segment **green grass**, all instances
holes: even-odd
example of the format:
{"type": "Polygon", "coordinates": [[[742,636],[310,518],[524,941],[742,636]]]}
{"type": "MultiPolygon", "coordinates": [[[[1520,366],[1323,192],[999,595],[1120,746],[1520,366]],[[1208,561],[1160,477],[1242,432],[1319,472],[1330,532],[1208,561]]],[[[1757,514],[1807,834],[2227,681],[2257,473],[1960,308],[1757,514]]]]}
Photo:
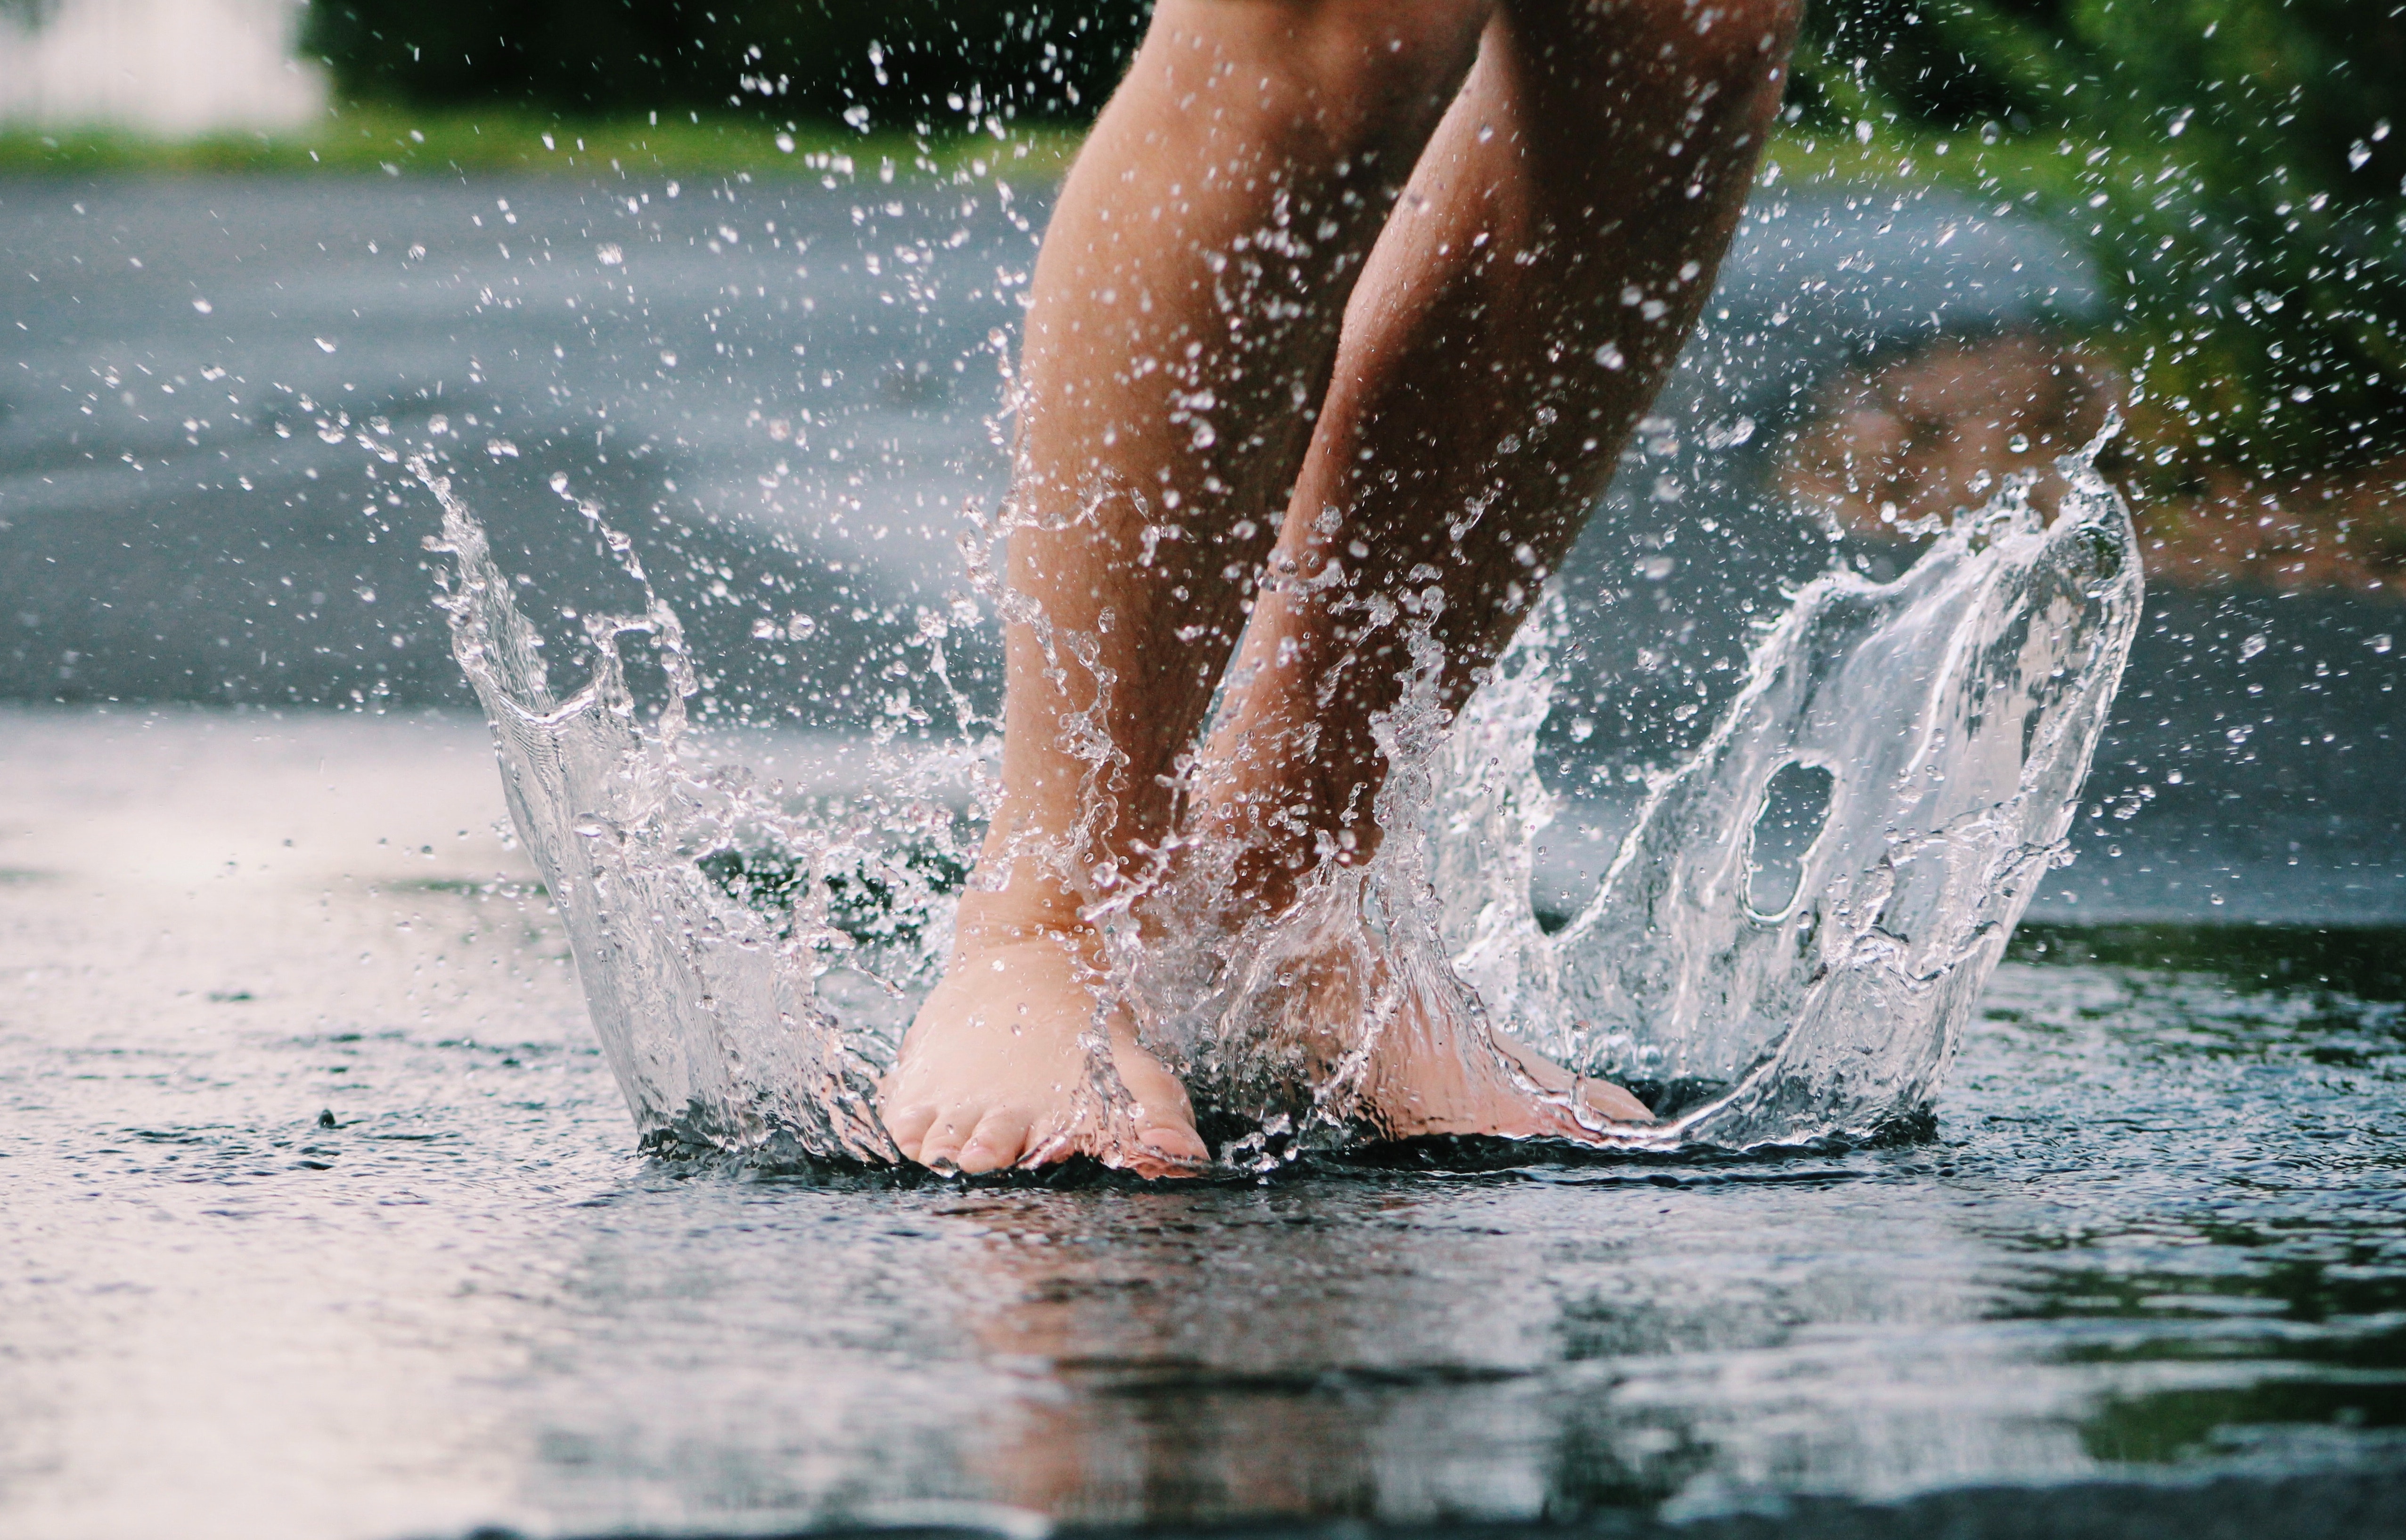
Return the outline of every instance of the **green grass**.
{"type": "Polygon", "coordinates": [[[339,108],[315,127],[276,133],[230,133],[172,140],[106,128],[64,130],[0,123],[0,175],[162,175],[227,173],[374,175],[552,174],[575,177],[658,175],[779,177],[876,176],[891,165],[896,176],[1058,176],[1083,137],[1077,130],[1043,124],[1015,128],[1008,142],[978,134],[928,139],[890,133],[856,134],[836,125],[804,124],[789,132],[757,120],[716,120],[673,112],[583,120],[499,110],[421,112],[379,106],[339,108]]]}
{"type": "Polygon", "coordinates": [[[1905,189],[1936,184],[1982,199],[2008,199],[2070,228],[2082,222],[2083,200],[2102,190],[2112,197],[2144,198],[2172,157],[2160,146],[2141,153],[2091,139],[2053,134],[2006,136],[1986,141],[1976,133],[1946,134],[1910,124],[1883,124],[1875,137],[1863,142],[1847,131],[1797,125],[1776,134],[1765,153],[1764,172],[1775,186],[1782,179],[1809,184],[1864,184],[1905,189]]]}
{"type": "Polygon", "coordinates": [[[2406,930],[2395,925],[2347,926],[2177,924],[2070,925],[2058,922],[2026,922],[2016,930],[2006,954],[2017,961],[2059,964],[2090,964],[2216,975],[2242,989],[2294,990],[2318,987],[2338,991],[2361,1000],[2386,1002],[2406,999],[2406,930]]]}
{"type": "MultiPolygon", "coordinates": [[[[1083,139],[1082,128],[1056,124],[1015,124],[1008,142],[973,134],[925,139],[890,132],[856,134],[839,125],[805,123],[789,132],[757,120],[715,120],[677,112],[575,120],[502,108],[417,111],[380,104],[336,108],[315,127],[279,132],[228,132],[190,138],[165,138],[113,128],[42,129],[0,121],[0,175],[157,175],[259,172],[388,176],[505,172],[571,175],[823,175],[841,158],[871,176],[890,162],[898,172],[953,176],[984,162],[989,170],[1049,177],[1060,175],[1083,139]]],[[[1905,184],[1929,177],[1976,188],[1999,154],[1966,135],[1945,156],[1932,155],[1928,136],[1890,136],[1866,148],[1842,133],[1788,131],[1776,139],[1769,156],[1789,180],[1905,184]]],[[[2017,144],[2003,152],[2014,159],[2053,160],[2053,154],[2017,144]]]]}
{"type": "MultiPolygon", "coordinates": [[[[502,108],[418,111],[383,105],[357,105],[333,110],[315,127],[281,132],[229,132],[191,138],[166,138],[110,128],[40,129],[0,121],[0,175],[158,175],[260,172],[401,176],[429,174],[690,175],[820,176],[849,162],[856,174],[874,175],[890,163],[898,174],[1059,176],[1083,141],[1083,129],[1058,124],[1015,124],[1007,142],[978,134],[923,139],[889,132],[856,134],[838,125],[805,123],[788,132],[757,120],[715,120],[677,112],[577,120],[502,108]]],[[[2001,154],[1968,136],[1936,156],[1927,136],[1894,137],[1863,147],[1843,133],[1788,131],[1776,139],[1769,155],[1790,180],[1906,184],[1928,177],[1976,189],[2001,154]]],[[[2002,152],[2015,161],[2056,159],[2051,150],[2016,144],[2002,152]]]]}
{"type": "MultiPolygon", "coordinates": [[[[853,175],[875,176],[890,164],[897,174],[1060,176],[1083,141],[1083,129],[1060,124],[1014,124],[1008,141],[965,134],[926,139],[890,132],[857,134],[838,125],[805,123],[788,132],[757,120],[713,120],[678,112],[576,120],[503,109],[426,111],[368,104],[334,109],[316,127],[276,132],[228,132],[189,138],[165,138],[113,128],[42,129],[0,121],[0,176],[181,175],[253,173],[390,176],[489,174],[818,177],[851,166],[853,175]]],[[[1978,191],[1998,153],[1969,140],[1949,147],[1955,158],[1932,154],[1929,139],[1893,137],[1865,148],[1843,134],[1789,131],[1777,136],[1768,157],[1788,182],[1905,184],[1934,178],[1978,191]]],[[[2015,145],[2004,152],[2016,159],[2052,160],[2051,154],[2015,145]]]]}

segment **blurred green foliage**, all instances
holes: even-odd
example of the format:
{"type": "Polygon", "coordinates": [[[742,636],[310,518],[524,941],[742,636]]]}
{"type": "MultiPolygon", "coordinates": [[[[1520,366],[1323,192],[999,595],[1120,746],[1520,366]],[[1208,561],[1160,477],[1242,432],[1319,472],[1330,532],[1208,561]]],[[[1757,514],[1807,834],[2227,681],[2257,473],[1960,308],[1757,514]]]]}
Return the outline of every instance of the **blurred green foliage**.
{"type": "MultiPolygon", "coordinates": [[[[2406,0],[1834,0],[1813,8],[1790,93],[1790,144],[1819,142],[1833,171],[1932,177],[2070,224],[2088,238],[2122,308],[2110,338],[2144,389],[2144,436],[2264,473],[2331,469],[2406,450],[2406,0]]],[[[984,119],[1079,120],[1105,98],[1143,31],[1147,0],[314,0],[305,37],[350,98],[415,109],[502,106],[587,120],[645,111],[938,134],[975,130],[984,119]]]]}
{"type": "Polygon", "coordinates": [[[2156,438],[2182,437],[2212,458],[2263,473],[2333,468],[2406,450],[2406,6],[2392,0],[1852,0],[1815,11],[1789,101],[1799,128],[1904,148],[1928,174],[2068,222],[2087,236],[2123,307],[2114,341],[2144,385],[2156,438]]]}
{"type": "Polygon", "coordinates": [[[339,90],[352,98],[426,107],[502,103],[588,118],[637,110],[746,111],[770,120],[836,122],[894,130],[961,126],[969,115],[1055,119],[1085,117],[1107,96],[1144,28],[1147,0],[313,0],[302,44],[331,65],[339,90]]]}
{"type": "Polygon", "coordinates": [[[0,123],[0,173],[65,174],[234,172],[414,174],[478,172],[769,177],[877,175],[885,167],[945,178],[1054,176],[1065,168],[1083,136],[1075,126],[1015,126],[1006,145],[983,133],[931,137],[876,128],[862,134],[839,123],[809,125],[795,133],[749,116],[645,112],[590,117],[492,104],[428,108],[369,103],[346,105],[311,125],[275,132],[231,130],[196,137],[168,137],[107,127],[69,129],[0,123]]]}

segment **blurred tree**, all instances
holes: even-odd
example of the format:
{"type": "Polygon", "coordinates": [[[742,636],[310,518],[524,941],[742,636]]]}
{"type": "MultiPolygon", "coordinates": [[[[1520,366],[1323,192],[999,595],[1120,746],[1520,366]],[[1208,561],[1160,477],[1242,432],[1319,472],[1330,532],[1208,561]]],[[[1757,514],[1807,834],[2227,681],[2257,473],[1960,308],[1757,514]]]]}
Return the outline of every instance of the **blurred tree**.
{"type": "Polygon", "coordinates": [[[353,97],[422,106],[504,104],[580,115],[658,108],[739,110],[775,120],[846,120],[859,126],[965,125],[972,105],[1010,117],[1084,118],[1109,94],[1144,27],[1147,0],[313,0],[303,47],[327,61],[341,90],[353,97]]]}
{"type": "Polygon", "coordinates": [[[1970,155],[1917,161],[1940,175],[1968,176],[1981,191],[2075,222],[2125,306],[2116,344],[2146,386],[2154,412],[2178,419],[2212,457],[2260,471],[2332,468],[2406,449],[2406,5],[2394,0],[1856,0],[1816,14],[1790,103],[1806,120],[1867,132],[1977,135],[1970,155]]]}
{"type": "MultiPolygon", "coordinates": [[[[1790,93],[1791,107],[1808,125],[1906,134],[1907,146],[1960,134],[1970,153],[1916,162],[1997,198],[2076,224],[2124,306],[2114,342],[2147,391],[2159,439],[2182,436],[2219,459],[2267,472],[2333,467],[2406,449],[2406,0],[1850,0],[1815,7],[1790,93]]],[[[1143,30],[1148,0],[314,0],[305,38],[350,95],[422,106],[504,103],[569,115],[670,107],[891,128],[965,126],[973,107],[1008,117],[1085,118],[1107,96],[1143,30]]]]}

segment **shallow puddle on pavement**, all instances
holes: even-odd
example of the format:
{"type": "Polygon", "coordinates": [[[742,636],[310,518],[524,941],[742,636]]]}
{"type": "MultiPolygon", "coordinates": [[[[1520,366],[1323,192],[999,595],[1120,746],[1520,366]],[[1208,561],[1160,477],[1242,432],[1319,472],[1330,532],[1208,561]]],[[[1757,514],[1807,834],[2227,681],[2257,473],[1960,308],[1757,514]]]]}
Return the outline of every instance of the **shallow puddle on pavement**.
{"type": "Polygon", "coordinates": [[[482,725],[461,719],[9,712],[1,727],[0,1162],[9,1266],[0,1277],[11,1393],[0,1416],[0,1510],[11,1533],[387,1537],[508,1522],[540,1533],[969,1514],[927,1503],[992,1504],[1098,1523],[1263,1517],[1516,1519],[1627,1509],[1701,1518],[1801,1493],[1881,1501],[1932,1491],[2144,1476],[2394,1469],[2405,1394],[2406,1204],[2395,1151],[2406,1123],[2396,936],[2195,928],[2027,930],[1993,983],[1926,1143],[1788,1159],[1441,1169],[1407,1155],[1186,1189],[782,1179],[644,1159],[587,1030],[559,925],[490,827],[501,808],[482,725]]]}

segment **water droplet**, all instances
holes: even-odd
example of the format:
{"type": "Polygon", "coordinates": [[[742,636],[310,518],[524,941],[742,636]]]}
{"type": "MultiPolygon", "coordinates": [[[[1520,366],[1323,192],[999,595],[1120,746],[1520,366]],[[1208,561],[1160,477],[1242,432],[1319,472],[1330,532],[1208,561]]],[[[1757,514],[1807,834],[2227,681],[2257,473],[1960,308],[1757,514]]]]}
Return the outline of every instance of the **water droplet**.
{"type": "Polygon", "coordinates": [[[1702,435],[1706,447],[1716,451],[1725,450],[1746,445],[1755,434],[1757,424],[1750,417],[1741,416],[1727,422],[1708,425],[1702,435]]]}

